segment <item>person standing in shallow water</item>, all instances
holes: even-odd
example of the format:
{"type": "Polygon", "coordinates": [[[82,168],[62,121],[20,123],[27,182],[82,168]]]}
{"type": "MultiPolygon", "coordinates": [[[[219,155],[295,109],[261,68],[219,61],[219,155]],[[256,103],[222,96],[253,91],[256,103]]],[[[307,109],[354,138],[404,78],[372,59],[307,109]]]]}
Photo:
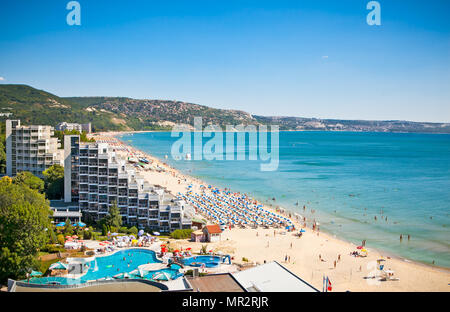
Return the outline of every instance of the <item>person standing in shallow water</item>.
{"type": "Polygon", "coordinates": [[[402,238],[402,234],[400,234],[400,242],[402,242],[403,236],[402,238]]]}

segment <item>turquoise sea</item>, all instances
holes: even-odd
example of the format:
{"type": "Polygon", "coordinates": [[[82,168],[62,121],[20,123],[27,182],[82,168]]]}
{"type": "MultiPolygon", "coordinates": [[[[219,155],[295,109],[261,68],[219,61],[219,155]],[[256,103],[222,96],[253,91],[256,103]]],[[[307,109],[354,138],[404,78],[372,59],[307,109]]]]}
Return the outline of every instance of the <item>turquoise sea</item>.
{"type": "MultiPolygon", "coordinates": [[[[178,138],[172,138],[169,132],[129,134],[118,137],[124,142],[161,159],[168,155],[167,162],[173,167],[221,188],[227,187],[250,194],[263,202],[279,206],[319,221],[321,230],[359,245],[364,238],[368,247],[383,250],[390,254],[429,264],[434,260],[436,265],[450,267],[450,135],[440,134],[368,133],[342,132],[280,132],[279,147],[280,160],[278,171],[260,171],[260,161],[173,160],[170,153],[172,145],[178,138]],[[403,241],[398,240],[403,233],[403,241]],[[409,233],[412,240],[406,239],[409,233]]],[[[203,143],[210,139],[204,138],[203,143]]]]}

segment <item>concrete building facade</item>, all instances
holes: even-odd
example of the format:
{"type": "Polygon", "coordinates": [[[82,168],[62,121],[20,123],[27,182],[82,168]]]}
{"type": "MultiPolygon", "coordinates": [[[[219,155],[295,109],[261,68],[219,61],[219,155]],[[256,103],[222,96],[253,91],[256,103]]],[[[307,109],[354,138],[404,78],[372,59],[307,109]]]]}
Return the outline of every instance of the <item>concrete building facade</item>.
{"type": "Polygon", "coordinates": [[[91,123],[83,124],[74,123],[60,122],[55,128],[56,130],[61,131],[70,130],[68,131],[75,130],[80,132],[81,133],[83,131],[87,133],[91,133],[92,127],[91,128],[91,123]]]}
{"type": "Polygon", "coordinates": [[[97,221],[107,215],[111,206],[116,203],[125,224],[136,226],[141,229],[150,229],[155,231],[170,232],[174,230],[191,228],[193,209],[182,200],[178,199],[160,187],[152,185],[139,176],[134,167],[118,156],[112,148],[106,143],[81,143],[78,135],[66,135],[64,143],[65,149],[64,155],[65,181],[65,202],[77,201],[83,216],[88,215],[97,221]]]}
{"type": "Polygon", "coordinates": [[[58,149],[60,145],[57,138],[52,137],[54,133],[53,127],[49,126],[38,125],[22,126],[19,120],[6,120],[6,168],[8,176],[14,176],[18,173],[24,171],[28,171],[39,177],[42,177],[42,172],[55,164],[63,165],[64,150],[58,149]]]}

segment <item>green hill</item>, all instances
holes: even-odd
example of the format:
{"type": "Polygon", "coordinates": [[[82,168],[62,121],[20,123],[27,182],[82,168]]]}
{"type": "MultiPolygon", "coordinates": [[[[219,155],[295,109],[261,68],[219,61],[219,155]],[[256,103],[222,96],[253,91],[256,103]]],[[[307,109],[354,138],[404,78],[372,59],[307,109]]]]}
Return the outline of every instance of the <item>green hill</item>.
{"type": "Polygon", "coordinates": [[[0,85],[0,113],[13,113],[10,118],[19,119],[25,124],[42,124],[54,126],[62,121],[84,123],[91,122],[99,129],[104,129],[119,130],[120,128],[110,121],[112,114],[86,111],[81,104],[62,98],[47,92],[24,85],[0,85]]]}
{"type": "Polygon", "coordinates": [[[60,122],[92,123],[94,131],[115,130],[171,130],[174,124],[186,124],[192,126],[194,117],[201,116],[203,120],[203,125],[212,124],[223,127],[227,125],[254,124],[279,125],[280,130],[299,130],[340,131],[407,132],[450,133],[450,123],[415,122],[405,121],[376,121],[323,119],[296,117],[262,116],[252,115],[243,111],[219,109],[180,101],[160,100],[136,99],[121,97],[59,97],[50,93],[24,85],[14,85],[0,84],[0,114],[4,114],[0,121],[9,118],[20,119],[25,124],[42,124],[54,126],[60,122]],[[6,113],[11,113],[10,117],[3,116],[6,113]]]}
{"type": "Polygon", "coordinates": [[[187,124],[192,125],[194,116],[203,116],[203,124],[233,125],[242,124],[257,124],[250,114],[240,111],[216,109],[195,104],[178,101],[160,100],[142,100],[119,97],[74,97],[62,98],[47,92],[24,85],[0,85],[0,113],[13,113],[10,118],[21,119],[24,124],[46,124],[54,126],[61,121],[83,123],[92,122],[95,131],[110,130],[170,130],[173,124],[187,124]]]}

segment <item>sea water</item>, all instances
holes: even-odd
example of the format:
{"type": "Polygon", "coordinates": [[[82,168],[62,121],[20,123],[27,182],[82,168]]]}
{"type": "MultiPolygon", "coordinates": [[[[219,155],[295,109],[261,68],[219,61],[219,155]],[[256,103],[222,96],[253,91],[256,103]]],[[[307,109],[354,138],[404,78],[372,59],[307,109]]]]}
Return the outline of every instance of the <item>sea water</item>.
{"type": "MultiPolygon", "coordinates": [[[[279,132],[279,165],[277,171],[260,171],[260,161],[174,160],[170,153],[172,145],[178,138],[172,137],[169,132],[135,133],[119,137],[122,141],[157,157],[185,173],[222,188],[228,187],[235,191],[245,192],[266,203],[285,208],[320,223],[320,229],[358,245],[365,239],[367,246],[416,261],[450,267],[450,134],[367,133],[359,132],[279,132]],[[400,233],[404,237],[400,243],[400,233]]],[[[203,144],[209,139],[204,137],[203,144]]]]}

